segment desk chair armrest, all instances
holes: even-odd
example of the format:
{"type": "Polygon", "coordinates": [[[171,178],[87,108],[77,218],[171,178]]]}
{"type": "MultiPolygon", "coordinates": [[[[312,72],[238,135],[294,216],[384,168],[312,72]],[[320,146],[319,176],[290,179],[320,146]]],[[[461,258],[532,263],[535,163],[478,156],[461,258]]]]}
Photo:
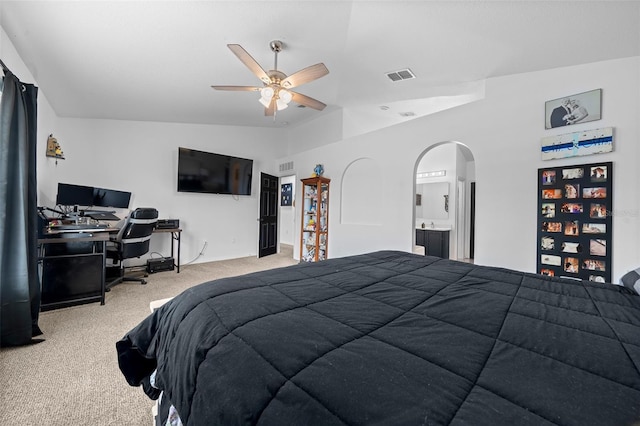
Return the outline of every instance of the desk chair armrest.
{"type": "Polygon", "coordinates": [[[126,246],[128,244],[142,243],[151,239],[151,236],[143,236],[145,237],[131,238],[123,239],[123,240],[118,242],[118,243],[126,246]]]}

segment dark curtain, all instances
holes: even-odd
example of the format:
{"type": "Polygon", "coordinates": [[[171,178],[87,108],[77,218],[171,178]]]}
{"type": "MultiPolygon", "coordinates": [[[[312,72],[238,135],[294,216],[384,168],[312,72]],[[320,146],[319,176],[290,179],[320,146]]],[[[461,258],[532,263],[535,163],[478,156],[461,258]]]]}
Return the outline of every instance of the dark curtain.
{"type": "Polygon", "coordinates": [[[40,286],[38,277],[37,244],[36,129],[38,87],[23,83],[2,64],[4,76],[0,107],[0,346],[9,346],[22,345],[32,342],[32,337],[42,334],[38,326],[38,319],[40,308],[40,286]]]}

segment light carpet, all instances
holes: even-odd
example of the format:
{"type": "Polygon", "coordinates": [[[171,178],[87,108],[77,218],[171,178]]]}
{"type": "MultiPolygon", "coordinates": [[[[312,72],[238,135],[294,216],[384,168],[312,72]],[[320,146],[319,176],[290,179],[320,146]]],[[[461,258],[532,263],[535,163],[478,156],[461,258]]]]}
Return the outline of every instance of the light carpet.
{"type": "Polygon", "coordinates": [[[251,257],[183,266],[178,275],[174,270],[149,275],[147,286],[132,281],[119,284],[106,294],[106,303],[102,306],[96,303],[65,308],[41,313],[39,324],[45,341],[28,346],[0,349],[0,425],[152,425],[151,407],[154,403],[143,393],[142,388],[129,386],[118,369],[115,343],[149,314],[149,303],[154,300],[172,297],[188,288],[209,280],[291,265],[297,263],[292,257],[292,247],[283,245],[280,253],[262,258],[251,257]]]}

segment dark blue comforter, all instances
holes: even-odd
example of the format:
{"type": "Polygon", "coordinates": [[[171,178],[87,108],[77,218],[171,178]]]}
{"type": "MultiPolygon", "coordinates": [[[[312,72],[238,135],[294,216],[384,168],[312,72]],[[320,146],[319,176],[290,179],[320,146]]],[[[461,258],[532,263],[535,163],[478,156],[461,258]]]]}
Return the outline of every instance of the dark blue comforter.
{"type": "Polygon", "coordinates": [[[624,287],[561,279],[392,251],[386,251],[299,265],[208,282],[189,289],[148,317],[116,344],[121,371],[131,385],[147,384],[145,388],[152,397],[157,396],[148,386],[148,377],[157,367],[156,384],[175,407],[185,425],[503,425],[630,425],[640,421],[640,297],[624,287]]]}

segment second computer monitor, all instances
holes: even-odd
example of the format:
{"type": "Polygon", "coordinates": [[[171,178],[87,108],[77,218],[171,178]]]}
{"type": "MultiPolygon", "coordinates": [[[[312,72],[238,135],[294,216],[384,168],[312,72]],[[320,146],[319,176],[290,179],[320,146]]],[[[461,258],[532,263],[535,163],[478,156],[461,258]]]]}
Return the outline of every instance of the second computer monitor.
{"type": "Polygon", "coordinates": [[[102,188],[94,188],[93,195],[93,207],[129,208],[131,193],[129,192],[115,190],[111,190],[102,188]]]}
{"type": "Polygon", "coordinates": [[[100,188],[88,186],[59,183],[56,201],[57,205],[94,207],[128,208],[130,203],[131,194],[130,192],[100,188]]]}

